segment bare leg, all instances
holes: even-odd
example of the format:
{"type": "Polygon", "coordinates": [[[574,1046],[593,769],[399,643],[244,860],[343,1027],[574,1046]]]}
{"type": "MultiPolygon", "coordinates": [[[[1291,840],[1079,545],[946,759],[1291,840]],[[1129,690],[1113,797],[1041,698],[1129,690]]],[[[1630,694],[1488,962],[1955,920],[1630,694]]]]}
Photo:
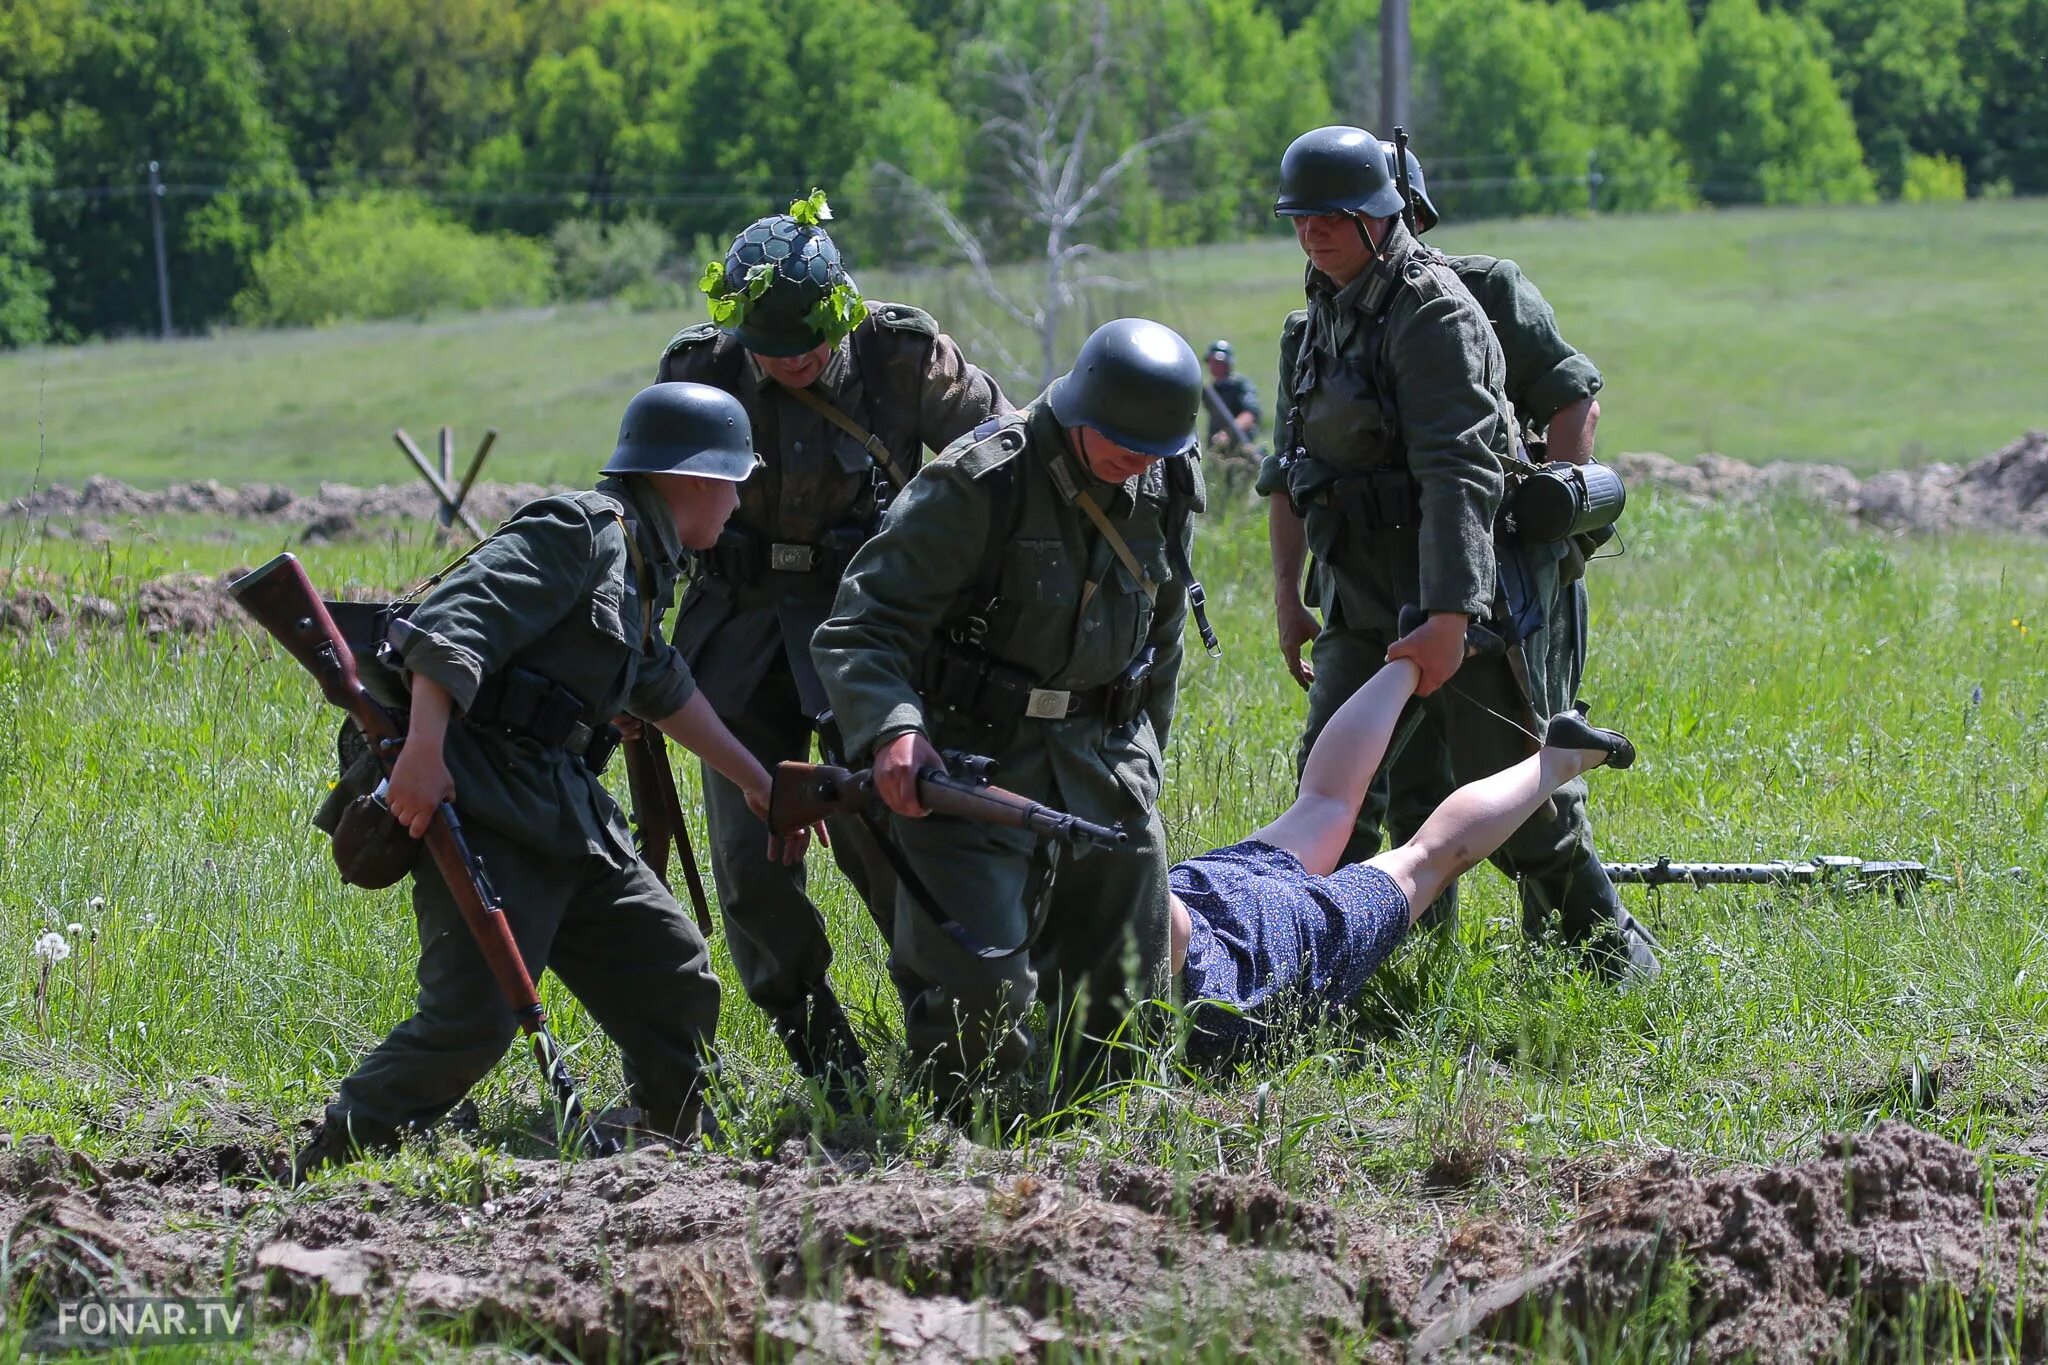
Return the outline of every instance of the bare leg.
{"type": "Polygon", "coordinates": [[[1336,869],[1353,829],[1364,797],[1420,675],[1415,665],[1406,659],[1389,662],[1343,703],[1319,735],[1303,769],[1296,800],[1281,816],[1249,837],[1294,854],[1312,876],[1326,876],[1336,869]]]}
{"type": "Polygon", "coordinates": [[[1500,772],[1458,788],[1432,814],[1408,843],[1371,858],[1368,863],[1386,873],[1401,888],[1411,908],[1411,920],[1429,906],[1445,885],[1486,858],[1528,820],[1560,785],[1603,763],[1609,755],[1601,751],[1547,747],[1530,757],[1500,772]]]}

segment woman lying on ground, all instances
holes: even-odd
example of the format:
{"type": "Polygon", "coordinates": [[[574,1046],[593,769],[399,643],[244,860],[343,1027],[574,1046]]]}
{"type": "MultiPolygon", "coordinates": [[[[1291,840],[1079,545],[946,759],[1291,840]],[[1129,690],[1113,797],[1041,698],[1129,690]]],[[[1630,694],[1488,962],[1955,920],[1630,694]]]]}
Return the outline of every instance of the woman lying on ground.
{"type": "Polygon", "coordinates": [[[1443,887],[1484,859],[1526,821],[1558,787],[1596,766],[1629,767],[1636,755],[1620,733],[1591,726],[1574,710],[1552,718],[1541,750],[1508,769],[1456,789],[1408,842],[1361,863],[1338,867],[1365,794],[1420,675],[1412,660],[1390,661],[1339,709],[1317,740],[1304,767],[1296,800],[1285,813],[1246,840],[1175,865],[1169,870],[1172,961],[1196,1028],[1195,1050],[1207,1053],[1262,1036],[1273,1006],[1289,997],[1340,1005],[1354,996],[1443,887]]]}

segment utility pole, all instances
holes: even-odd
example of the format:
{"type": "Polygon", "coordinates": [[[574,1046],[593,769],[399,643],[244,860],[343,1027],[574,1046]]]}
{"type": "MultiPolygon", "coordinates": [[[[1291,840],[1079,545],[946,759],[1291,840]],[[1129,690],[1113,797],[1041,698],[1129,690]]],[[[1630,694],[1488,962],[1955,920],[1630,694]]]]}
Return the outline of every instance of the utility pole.
{"type": "Polygon", "coordinates": [[[1392,127],[1409,124],[1409,101],[1411,62],[1410,0],[1382,0],[1380,10],[1381,98],[1380,121],[1378,131],[1382,137],[1390,137],[1392,127]]]}
{"type": "Polygon", "coordinates": [[[173,332],[162,208],[165,191],[159,175],[159,163],[152,159],[147,165],[149,180],[149,196],[160,318],[161,337],[169,339],[173,332]]]}

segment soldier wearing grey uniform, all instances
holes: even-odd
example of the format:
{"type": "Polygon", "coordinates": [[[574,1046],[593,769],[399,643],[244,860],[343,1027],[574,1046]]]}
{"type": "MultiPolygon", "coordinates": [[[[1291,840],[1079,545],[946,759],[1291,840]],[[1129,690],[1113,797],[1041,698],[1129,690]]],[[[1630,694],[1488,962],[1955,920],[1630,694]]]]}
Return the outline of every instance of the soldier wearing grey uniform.
{"type": "MultiPolygon", "coordinates": [[[[1548,634],[1559,621],[1558,565],[1510,539],[1496,543],[1496,522],[1513,435],[1502,350],[1483,312],[1441,256],[1420,244],[1401,222],[1402,202],[1378,139],[1361,129],[1332,127],[1298,137],[1283,159],[1278,213],[1292,218],[1308,259],[1308,309],[1290,316],[1282,334],[1282,448],[1260,481],[1269,503],[1280,641],[1298,680],[1311,689],[1303,755],[1332,713],[1388,658],[1414,658],[1423,672],[1415,703],[1389,751],[1395,762],[1417,737],[1416,718],[1429,710],[1453,772],[1464,782],[1512,765],[1534,750],[1530,729],[1565,706],[1548,634]],[[1467,626],[1475,621],[1493,624],[1510,642],[1506,659],[1462,657],[1467,626]],[[1411,631],[1397,628],[1403,606],[1419,607],[1422,623],[1411,631]],[[1303,596],[1303,568],[1322,622],[1318,625],[1303,596]],[[1310,638],[1316,643],[1312,669],[1298,655],[1310,638]]],[[[1566,938],[1592,946],[1602,967],[1656,971],[1651,939],[1624,911],[1592,846],[1581,786],[1562,790],[1504,844],[1492,860],[1521,884],[1525,925],[1532,931],[1555,920],[1566,938]]],[[[1377,850],[1380,809],[1366,808],[1345,861],[1360,861],[1377,850]]]]}
{"type": "MultiPolygon", "coordinates": [[[[738,498],[733,488],[757,468],[744,413],[728,395],[698,385],[657,384],[633,399],[597,489],[530,502],[445,576],[390,631],[411,695],[407,736],[388,783],[389,812],[417,840],[444,799],[459,807],[469,844],[503,894],[505,918],[531,975],[550,968],[621,1047],[634,1100],[649,1127],[680,1136],[706,1125],[701,1095],[721,993],[699,931],[635,851],[621,813],[597,776],[619,735],[607,723],[623,712],[657,725],[766,805],[770,779],[705,704],[680,656],[655,629],[672,600],[685,548],[711,545],[738,498]]],[[[497,1063],[518,1026],[447,886],[431,864],[413,867],[413,903],[420,938],[417,1008],[344,1081],[320,1131],[294,1161],[294,1179],[436,1121],[497,1063]]]]}
{"type": "Polygon", "coordinates": [[[1023,411],[983,424],[923,471],[855,560],[812,650],[851,754],[873,753],[876,788],[893,812],[886,824],[907,865],[889,936],[911,1053],[935,1062],[941,1087],[1017,1068],[1033,1049],[1023,1023],[1035,999],[1045,996],[1057,1033],[1070,1022],[1099,1040],[1123,1014],[1133,986],[1147,994],[1163,985],[1167,925],[1165,839],[1156,807],[1182,657],[1181,633],[1189,602],[1185,554],[1201,493],[1191,456],[1201,373],[1187,343],[1158,323],[1129,318],[1103,325],[1084,345],[1072,369],[1023,411]],[[941,763],[940,747],[989,754],[1005,787],[1098,823],[1123,825],[1131,840],[1120,850],[1075,850],[1056,871],[1028,834],[923,812],[914,774],[941,763]],[[1087,1010],[1076,1020],[1068,1012],[1085,995],[1087,1010]]]}
{"type": "MultiPolygon", "coordinates": [[[[812,634],[828,613],[842,573],[922,459],[1009,407],[995,379],[968,362],[928,314],[906,305],[860,300],[827,232],[790,214],[760,219],[735,239],[724,261],[725,278],[737,284],[766,265],[768,285],[735,322],[687,327],[669,344],[657,375],[706,383],[734,394],[748,411],[765,468],[742,489],[740,508],[717,547],[704,556],[679,612],[674,639],[714,707],[764,765],[809,758],[813,731],[828,705],[809,654],[812,634]],[[849,306],[826,317],[834,293],[849,306]]],[[[799,1070],[811,1077],[860,1069],[862,1054],[826,979],[831,953],[822,918],[806,893],[804,870],[769,858],[767,829],[731,784],[707,770],[704,785],[713,874],[732,957],[748,997],[766,1011],[799,1070]]],[[[863,825],[849,818],[831,824],[835,859],[884,929],[894,898],[893,878],[863,825]]]]}
{"type": "MultiPolygon", "coordinates": [[[[1595,364],[1563,338],[1552,307],[1514,261],[1483,255],[1456,255],[1445,260],[1480,305],[1502,349],[1506,368],[1505,391],[1530,458],[1583,463],[1591,457],[1603,379],[1595,364]]],[[[1440,743],[1412,742],[1382,774],[1367,801],[1385,803],[1389,839],[1396,845],[1406,842],[1457,784],[1440,743]]],[[[1571,545],[1560,566],[1564,589],[1557,604],[1559,619],[1545,632],[1552,654],[1548,667],[1563,699],[1576,699],[1584,670],[1587,645],[1587,607],[1583,550],[1571,545]]],[[[1413,150],[1406,151],[1410,195],[1418,236],[1428,233],[1440,220],[1413,150]]],[[[1455,923],[1458,885],[1453,880],[1429,909],[1424,922],[1435,926],[1455,923]]],[[[1397,149],[1383,142],[1383,151],[1391,158],[1397,149]]]]}

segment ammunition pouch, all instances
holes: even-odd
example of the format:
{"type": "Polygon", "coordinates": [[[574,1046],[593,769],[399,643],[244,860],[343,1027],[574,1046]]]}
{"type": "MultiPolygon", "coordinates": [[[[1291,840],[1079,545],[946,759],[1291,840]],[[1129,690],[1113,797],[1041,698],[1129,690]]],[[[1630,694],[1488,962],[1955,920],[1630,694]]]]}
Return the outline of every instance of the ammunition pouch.
{"type": "Polygon", "coordinates": [[[1141,715],[1150,696],[1156,648],[1148,645],[1115,681],[1108,686],[1105,710],[1107,728],[1115,729],[1133,723],[1141,715]]]}
{"type": "Polygon", "coordinates": [[[485,680],[465,718],[468,724],[560,750],[583,761],[592,774],[601,774],[622,741],[621,732],[607,721],[593,720],[574,693],[541,673],[511,665],[485,680]]]}

